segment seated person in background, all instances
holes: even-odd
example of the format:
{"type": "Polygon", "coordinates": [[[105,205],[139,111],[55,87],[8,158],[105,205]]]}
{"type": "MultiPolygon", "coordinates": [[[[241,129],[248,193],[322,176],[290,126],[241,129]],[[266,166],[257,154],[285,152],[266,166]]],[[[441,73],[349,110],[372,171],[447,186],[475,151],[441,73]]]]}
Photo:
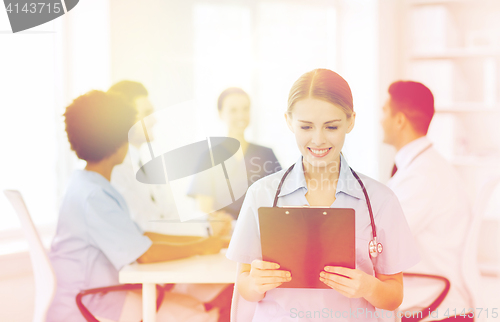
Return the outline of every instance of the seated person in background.
{"type": "Polygon", "coordinates": [[[387,184],[397,195],[421,255],[421,262],[413,267],[411,272],[444,276],[451,282],[451,288],[443,303],[438,307],[439,319],[446,319],[445,312],[449,309],[448,316],[468,311],[472,306],[462,271],[461,261],[463,261],[465,241],[472,216],[462,184],[452,165],[443,158],[433,147],[426,135],[434,112],[434,99],[430,90],[421,83],[406,81],[397,81],[388,88],[390,96],[383,108],[383,116],[381,122],[384,133],[384,142],[395,147],[397,152],[391,178],[387,184]]]}
{"type": "MultiPolygon", "coordinates": [[[[165,219],[178,220],[174,200],[169,185],[144,184],[136,180],[133,162],[138,170],[143,164],[140,159],[140,149],[146,143],[143,133],[130,132],[129,137],[129,151],[122,164],[116,165],[113,169],[111,176],[111,183],[123,196],[129,208],[133,220],[144,230],[160,232],[166,228],[169,222],[157,222],[165,219]]],[[[120,94],[128,103],[134,105],[138,111],[137,120],[144,120],[148,129],[153,129],[156,123],[154,116],[154,108],[148,97],[148,92],[144,85],[134,81],[125,80],[114,84],[109,88],[108,93],[120,94]]],[[[221,310],[221,314],[229,314],[230,308],[230,298],[224,303],[221,297],[224,292],[232,292],[232,289],[224,290],[231,287],[225,284],[176,284],[170,292],[187,294],[203,302],[211,302],[218,296],[218,306],[221,310]]],[[[215,236],[223,231],[217,228],[218,222],[211,222],[216,225],[213,230],[215,236]]],[[[149,140],[154,141],[154,131],[148,131],[149,140]]]]}
{"type": "MultiPolygon", "coordinates": [[[[140,149],[146,142],[143,133],[130,132],[129,135],[129,151],[122,164],[115,166],[111,175],[111,183],[124,198],[129,208],[132,218],[143,230],[160,232],[165,223],[152,222],[155,221],[177,218],[175,205],[169,185],[145,184],[136,180],[135,169],[140,169],[143,163],[140,157],[140,149]]],[[[108,93],[119,93],[130,104],[134,105],[138,111],[137,119],[147,122],[146,127],[150,129],[155,125],[156,119],[151,115],[155,110],[148,97],[148,92],[142,83],[126,80],[116,83],[109,88],[108,93]]],[[[148,134],[151,141],[154,140],[153,132],[149,130],[148,134]]]]}
{"type": "MultiPolygon", "coordinates": [[[[249,186],[261,178],[273,173],[281,170],[280,164],[272,150],[272,149],[246,141],[244,133],[250,122],[250,97],[246,92],[239,88],[232,87],[225,90],[219,95],[217,105],[219,116],[227,126],[228,132],[227,136],[236,139],[240,142],[244,157],[244,161],[247,169],[248,185],[249,186]]],[[[201,210],[207,213],[212,212],[209,210],[220,208],[217,204],[217,197],[214,191],[213,182],[202,182],[194,180],[187,194],[196,198],[201,210]]],[[[211,219],[216,222],[218,221],[223,222],[228,219],[237,219],[245,196],[243,196],[231,204],[210,215],[211,219]]],[[[224,227],[217,227],[217,231],[224,230],[224,227]]],[[[217,224],[213,223],[211,227],[215,228],[217,224]]]]}
{"type": "MultiPolygon", "coordinates": [[[[118,284],[118,271],[124,266],[135,261],[145,263],[171,260],[194,255],[217,253],[225,246],[218,237],[169,236],[151,233],[143,233],[137,225],[132,221],[125,201],[118,191],[112,187],[109,181],[114,166],[122,162],[128,150],[127,134],[130,128],[136,121],[136,109],[122,100],[121,96],[97,91],[91,91],[75,99],[66,109],[65,116],[66,130],[71,147],[80,159],[87,161],[86,170],[76,170],[70,179],[60,211],[56,234],[52,243],[50,256],[57,278],[57,292],[48,313],[47,321],[85,321],[76,306],[75,297],[81,290],[114,285],[118,284]]],[[[126,296],[126,292],[111,292],[101,295],[84,297],[84,303],[95,316],[111,319],[117,321],[120,316],[126,296]]],[[[206,312],[204,306],[194,298],[179,294],[183,299],[183,303],[193,308],[190,312],[169,321],[217,321],[217,309],[206,312]]],[[[159,313],[159,321],[161,321],[162,308],[166,307],[172,311],[172,307],[167,300],[172,301],[172,296],[167,296],[159,313]]]]}

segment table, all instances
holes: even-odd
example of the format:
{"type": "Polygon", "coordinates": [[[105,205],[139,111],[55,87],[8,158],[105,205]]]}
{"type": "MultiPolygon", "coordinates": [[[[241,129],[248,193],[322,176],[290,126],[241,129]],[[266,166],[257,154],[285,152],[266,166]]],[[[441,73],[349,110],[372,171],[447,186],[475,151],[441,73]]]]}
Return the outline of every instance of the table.
{"type": "Polygon", "coordinates": [[[143,284],[143,322],[155,322],[156,318],[156,284],[179,283],[234,283],[236,278],[236,263],[227,259],[223,253],[209,255],[201,255],[183,259],[157,263],[147,264],[143,264],[133,263],[122,268],[119,273],[119,283],[139,284],[143,284]]]}

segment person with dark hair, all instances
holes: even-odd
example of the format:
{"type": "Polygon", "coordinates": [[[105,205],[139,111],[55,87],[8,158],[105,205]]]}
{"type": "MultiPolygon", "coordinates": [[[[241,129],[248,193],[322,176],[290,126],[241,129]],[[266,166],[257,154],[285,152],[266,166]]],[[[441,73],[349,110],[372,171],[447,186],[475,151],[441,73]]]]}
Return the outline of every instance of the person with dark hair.
{"type": "MultiPolygon", "coordinates": [[[[442,319],[460,312],[466,312],[473,307],[471,292],[467,287],[462,271],[465,243],[469,225],[472,219],[472,214],[462,182],[450,163],[438,153],[426,135],[434,113],[434,100],[432,92],[423,84],[411,81],[397,81],[390,85],[388,91],[389,97],[384,106],[381,120],[384,136],[383,141],[396,149],[395,162],[388,185],[397,195],[423,260],[412,268],[412,272],[446,277],[451,283],[450,291],[436,311],[440,316],[433,316],[432,319],[442,319]]],[[[405,306],[413,306],[417,303],[405,303],[405,306]]]]}
{"type": "MultiPolygon", "coordinates": [[[[245,137],[245,133],[250,121],[250,97],[242,88],[232,87],[223,91],[219,96],[217,102],[217,107],[220,119],[227,125],[228,132],[227,136],[237,139],[240,143],[243,152],[249,185],[261,178],[281,170],[281,166],[272,149],[259,145],[248,142],[245,137]]],[[[196,198],[202,211],[206,213],[210,213],[214,210],[219,209],[219,211],[212,213],[211,218],[222,222],[229,219],[237,219],[245,196],[243,196],[231,204],[226,206],[219,204],[217,196],[215,194],[214,182],[202,182],[195,180],[188,191],[188,195],[196,198]]],[[[212,228],[217,228],[214,223],[212,228]]],[[[221,228],[216,231],[225,229],[221,228]]]]}
{"type": "MultiPolygon", "coordinates": [[[[109,182],[113,168],[122,162],[128,151],[127,133],[136,120],[137,111],[133,105],[128,103],[118,94],[99,91],[90,91],[74,100],[66,109],[64,116],[68,138],[71,148],[80,159],[87,161],[85,169],[75,171],[70,179],[59,215],[56,234],[51,245],[50,258],[57,277],[57,287],[56,294],[48,313],[47,321],[85,321],[77,307],[74,297],[82,290],[118,284],[118,271],[124,266],[135,261],[145,263],[171,260],[199,254],[218,253],[225,243],[217,237],[186,237],[180,242],[177,238],[174,242],[166,235],[144,232],[131,220],[127,205],[123,197],[109,182]]],[[[118,321],[127,295],[123,292],[110,292],[102,296],[89,296],[84,303],[94,315],[118,321]]],[[[217,310],[206,312],[202,303],[188,296],[180,296],[185,303],[191,304],[192,310],[179,321],[189,321],[191,317],[205,316],[206,321],[217,321],[217,310]]],[[[173,305],[170,301],[167,306],[171,309],[173,305]]]]}
{"type": "Polygon", "coordinates": [[[393,109],[391,110],[393,114],[400,112],[406,117],[411,125],[412,130],[417,133],[418,136],[426,135],[431,121],[435,112],[434,107],[434,100],[433,95],[429,89],[421,83],[409,81],[398,81],[391,84],[388,90],[393,109]]]}
{"type": "Polygon", "coordinates": [[[293,85],[290,91],[285,119],[289,128],[294,134],[301,155],[291,167],[256,181],[248,190],[226,256],[239,263],[241,268],[237,277],[236,288],[245,300],[257,303],[252,321],[295,321],[304,319],[308,321],[337,319],[371,321],[379,320],[375,308],[393,311],[399,306],[403,298],[402,272],[416,264],[419,258],[416,248],[397,198],[389,188],[371,178],[352,170],[341,152],[346,136],[354,127],[356,113],[353,109],[353,99],[349,85],[339,74],[327,69],[316,69],[302,75],[293,85]],[[321,281],[327,287],[312,289],[276,288],[294,279],[294,273],[280,268],[279,263],[263,261],[259,229],[259,207],[301,206],[343,208],[354,208],[356,216],[355,235],[356,269],[326,265],[322,271],[309,278],[321,281]],[[376,226],[376,237],[372,224],[376,226]]]}

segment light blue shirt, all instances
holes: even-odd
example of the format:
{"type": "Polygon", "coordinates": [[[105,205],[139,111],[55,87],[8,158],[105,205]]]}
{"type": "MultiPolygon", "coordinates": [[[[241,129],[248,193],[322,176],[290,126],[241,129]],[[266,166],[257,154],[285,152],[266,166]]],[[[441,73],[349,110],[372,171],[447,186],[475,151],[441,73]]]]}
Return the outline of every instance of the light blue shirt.
{"type": "MultiPolygon", "coordinates": [[[[138,226],[131,220],[128,208],[123,198],[104,177],[95,172],[79,170],[73,173],[62,204],[58,220],[57,231],[51,246],[50,258],[57,276],[57,291],[49,312],[47,321],[85,321],[76,306],[75,297],[81,290],[118,284],[118,272],[123,266],[135,261],[139,257],[148,250],[152,243],[150,239],[144,235],[138,226]]],[[[98,296],[89,296],[84,299],[84,303],[92,313],[98,313],[99,316],[118,320],[125,297],[125,292],[109,293],[104,300],[98,296]]]]}
{"type": "MultiPolygon", "coordinates": [[[[372,233],[369,214],[364,194],[358,182],[351,172],[345,159],[342,154],[336,193],[336,199],[330,207],[335,208],[351,208],[355,210],[356,260],[356,268],[374,276],[375,272],[388,275],[399,273],[415,265],[419,260],[418,252],[400,205],[395,195],[388,187],[362,174],[357,173],[365,186],[370,199],[377,231],[377,241],[383,244],[384,250],[377,258],[371,259],[368,252],[368,245],[372,237],[372,233]]],[[[316,321],[351,320],[376,321],[375,308],[363,298],[348,298],[332,289],[297,289],[277,288],[267,292],[264,298],[257,305],[253,321],[316,321]],[[319,312],[314,319],[299,319],[300,311],[306,317],[308,310],[314,317],[314,311],[319,312]]],[[[239,216],[238,221],[227,252],[227,257],[234,261],[250,264],[255,259],[262,260],[262,256],[258,218],[258,207],[272,207],[278,185],[287,168],[256,182],[249,188],[239,216]]],[[[296,206],[309,205],[306,198],[307,188],[301,156],[287,177],[280,192],[277,206],[296,206]]]]}

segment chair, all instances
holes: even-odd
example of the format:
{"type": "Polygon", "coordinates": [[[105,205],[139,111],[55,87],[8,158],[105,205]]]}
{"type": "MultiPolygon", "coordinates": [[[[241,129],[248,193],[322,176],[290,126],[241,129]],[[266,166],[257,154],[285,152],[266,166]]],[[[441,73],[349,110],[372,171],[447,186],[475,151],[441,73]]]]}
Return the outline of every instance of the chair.
{"type": "Polygon", "coordinates": [[[33,223],[25,203],[19,191],[11,190],[5,190],[4,193],[14,208],[20,220],[22,228],[29,245],[29,251],[33,270],[35,285],[35,304],[33,322],[44,322],[46,319],[46,315],[55,293],[56,287],[56,276],[46,252],[33,223]]]}
{"type": "Polygon", "coordinates": [[[421,320],[427,317],[430,313],[436,310],[443,301],[448,293],[450,288],[450,283],[448,279],[444,277],[435,275],[431,275],[418,273],[403,273],[404,279],[411,278],[415,278],[420,280],[425,279],[436,281],[440,281],[444,283],[444,288],[440,291],[438,296],[427,306],[423,308],[419,307],[408,308],[403,311],[408,312],[412,312],[410,317],[403,316],[401,320],[403,322],[416,322],[421,320]]]}
{"type": "MultiPolygon", "coordinates": [[[[235,282],[234,287],[232,300],[231,307],[231,322],[251,322],[253,317],[256,306],[256,303],[247,301],[240,295],[237,289],[236,283],[235,282]]],[[[238,262],[236,271],[238,276],[242,265],[238,262]]]]}
{"type": "MultiPolygon", "coordinates": [[[[22,196],[19,191],[11,190],[5,190],[4,193],[12,205],[19,217],[23,231],[28,241],[35,283],[35,305],[33,322],[45,322],[48,309],[51,304],[55,294],[56,288],[56,276],[51,263],[34,225],[22,196]]],[[[141,290],[143,285],[137,284],[126,284],[86,290],[79,293],[76,298],[77,305],[80,311],[86,320],[92,322],[99,322],[82,303],[82,297],[86,295],[116,291],[141,290]]],[[[158,294],[157,303],[157,311],[163,299],[164,293],[171,285],[169,284],[164,287],[157,285],[158,294]]]]}

